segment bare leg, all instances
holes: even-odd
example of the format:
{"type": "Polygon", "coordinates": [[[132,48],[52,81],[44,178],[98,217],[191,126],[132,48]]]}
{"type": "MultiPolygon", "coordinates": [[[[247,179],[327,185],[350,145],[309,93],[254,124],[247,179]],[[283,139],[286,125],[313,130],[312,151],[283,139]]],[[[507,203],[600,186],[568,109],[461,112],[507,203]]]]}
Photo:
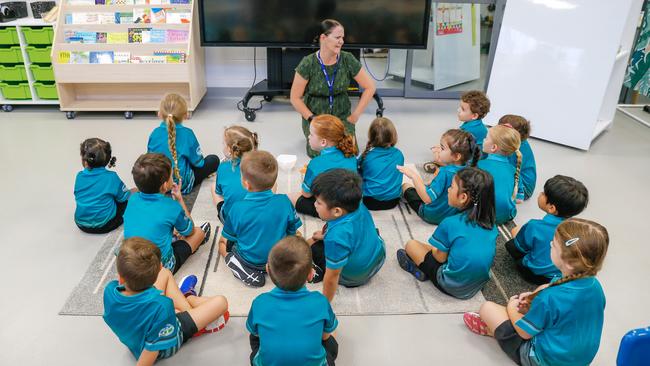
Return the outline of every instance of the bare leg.
{"type": "Polygon", "coordinates": [[[219,195],[212,189],[211,192],[212,197],[214,205],[216,206],[219,202],[223,201],[223,197],[219,195]]]}
{"type": "Polygon", "coordinates": [[[188,310],[188,312],[195,323],[198,329],[203,329],[209,324],[217,319],[227,311],[228,305],[226,298],[223,296],[207,297],[205,302],[192,309],[188,310]]]}
{"type": "Polygon", "coordinates": [[[416,265],[420,265],[424,260],[427,253],[438,249],[426,243],[423,243],[416,240],[409,240],[406,244],[405,249],[408,256],[414,261],[416,265]]]}
{"type": "Polygon", "coordinates": [[[486,324],[488,329],[488,333],[490,336],[494,336],[494,332],[496,328],[504,322],[509,320],[509,317],[507,313],[506,307],[500,305],[493,302],[487,301],[481,307],[479,311],[481,318],[486,324]]]}
{"type": "Polygon", "coordinates": [[[414,188],[414,185],[410,183],[403,183],[402,186],[402,193],[404,193],[407,189],[412,188],[414,188]]]}
{"type": "Polygon", "coordinates": [[[184,240],[189,244],[191,248],[193,253],[197,250],[203,241],[205,237],[205,232],[199,228],[198,227],[194,227],[192,234],[191,233],[188,237],[187,235],[184,240]]]}
{"type": "Polygon", "coordinates": [[[513,238],[517,235],[521,228],[520,226],[516,226],[511,230],[511,234],[513,238]]]}
{"type": "Polygon", "coordinates": [[[191,295],[187,297],[187,300],[193,309],[204,303],[208,301],[209,301],[210,297],[202,297],[191,295]]]}
{"type": "Polygon", "coordinates": [[[192,307],[185,297],[180,291],[171,271],[165,268],[162,268],[159,273],[156,281],[153,286],[162,291],[164,295],[172,299],[174,304],[174,308],[180,311],[189,311],[192,307]]]}
{"type": "Polygon", "coordinates": [[[227,250],[226,248],[227,244],[227,240],[226,239],[222,237],[219,241],[219,246],[218,250],[220,255],[224,258],[227,254],[227,250]]]}

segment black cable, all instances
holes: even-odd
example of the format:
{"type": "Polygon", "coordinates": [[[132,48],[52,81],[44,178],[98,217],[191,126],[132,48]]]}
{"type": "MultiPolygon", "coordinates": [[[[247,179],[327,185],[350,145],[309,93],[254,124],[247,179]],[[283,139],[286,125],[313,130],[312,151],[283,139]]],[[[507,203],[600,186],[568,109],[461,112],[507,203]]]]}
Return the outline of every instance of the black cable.
{"type": "Polygon", "coordinates": [[[363,50],[361,50],[361,56],[365,66],[368,71],[368,72],[373,79],[379,82],[383,81],[387,78],[389,74],[390,60],[390,49],[388,49],[387,60],[385,74],[383,78],[382,79],[378,79],[371,71],[367,64],[365,56],[363,50]]]}
{"type": "MultiPolygon", "coordinates": [[[[256,51],[257,47],[253,47],[254,49],[253,66],[254,74],[254,78],[251,86],[249,90],[253,89],[256,83],[257,72],[256,67],[256,51]]],[[[255,111],[261,110],[263,107],[263,103],[266,101],[262,99],[259,103],[259,107],[255,108],[251,107],[247,107],[248,110],[255,111]]],[[[237,109],[242,112],[244,112],[244,108],[243,104],[245,99],[241,99],[237,104],[237,109]]]]}

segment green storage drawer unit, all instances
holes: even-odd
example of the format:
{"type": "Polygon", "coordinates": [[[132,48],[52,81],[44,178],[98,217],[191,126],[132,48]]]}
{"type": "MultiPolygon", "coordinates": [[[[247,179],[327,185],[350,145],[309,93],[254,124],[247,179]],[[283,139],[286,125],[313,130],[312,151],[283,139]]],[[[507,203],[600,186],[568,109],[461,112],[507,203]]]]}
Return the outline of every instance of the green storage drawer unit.
{"type": "Polygon", "coordinates": [[[19,40],[16,28],[14,27],[7,27],[5,28],[0,28],[0,45],[4,46],[11,45],[19,45],[19,40]]]}
{"type": "Polygon", "coordinates": [[[2,82],[0,85],[0,89],[4,98],[11,100],[20,100],[31,99],[31,95],[29,85],[28,83],[6,83],[2,82]]]}
{"type": "Polygon", "coordinates": [[[25,40],[28,45],[52,45],[54,34],[52,27],[33,28],[27,27],[23,27],[22,30],[25,40]]]}
{"type": "Polygon", "coordinates": [[[49,83],[35,82],[33,85],[35,89],[37,96],[41,99],[47,99],[54,100],[58,99],[58,96],[55,83],[49,83]]]}
{"type": "Polygon", "coordinates": [[[23,63],[23,59],[21,50],[20,46],[14,46],[10,47],[0,47],[0,64],[10,64],[23,63]]]}
{"type": "Polygon", "coordinates": [[[50,64],[51,62],[51,46],[43,47],[28,46],[24,48],[28,54],[29,59],[31,63],[35,63],[50,64]]]}
{"type": "Polygon", "coordinates": [[[55,81],[54,76],[53,69],[52,65],[39,65],[32,64],[30,67],[33,77],[35,81],[55,81]]]}
{"type": "Polygon", "coordinates": [[[7,82],[5,81],[16,82],[26,81],[28,80],[26,72],[24,65],[18,65],[14,66],[6,65],[0,65],[0,82],[7,82]]]}

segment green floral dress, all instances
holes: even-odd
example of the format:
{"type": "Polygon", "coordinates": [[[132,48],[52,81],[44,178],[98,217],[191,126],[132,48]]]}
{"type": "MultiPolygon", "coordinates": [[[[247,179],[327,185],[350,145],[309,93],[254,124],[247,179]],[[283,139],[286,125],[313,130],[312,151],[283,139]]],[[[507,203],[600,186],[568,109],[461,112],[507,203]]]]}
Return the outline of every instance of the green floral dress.
{"type": "MultiPolygon", "coordinates": [[[[333,108],[330,112],[329,101],[329,90],[328,85],[315,52],[303,58],[295,70],[299,75],[308,81],[304,95],[303,100],[306,105],[315,115],[326,114],[331,114],[337,116],[344,124],[347,131],[355,137],[356,143],[355,129],[355,125],[347,121],[347,117],[351,114],[351,103],[347,93],[348,86],[353,78],[358,74],[361,69],[361,63],[350,53],[342,50],[339,59],[339,66],[334,83],[334,91],[333,108]]],[[[303,118],[302,123],[303,132],[307,140],[309,135],[309,122],[303,118]]],[[[311,149],[307,141],[306,147],[307,154],[312,158],[318,155],[318,152],[311,149]]],[[[331,78],[337,65],[325,66],[329,76],[331,78]]]]}

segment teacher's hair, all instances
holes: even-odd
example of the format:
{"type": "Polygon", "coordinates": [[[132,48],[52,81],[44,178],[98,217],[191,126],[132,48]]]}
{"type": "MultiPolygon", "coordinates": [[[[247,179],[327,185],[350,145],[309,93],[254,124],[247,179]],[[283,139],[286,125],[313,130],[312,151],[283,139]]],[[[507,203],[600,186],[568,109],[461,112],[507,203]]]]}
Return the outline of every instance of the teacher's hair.
{"type": "Polygon", "coordinates": [[[356,156],[358,152],[353,136],[347,133],[343,124],[339,118],[335,116],[327,114],[315,116],[311,123],[317,135],[331,143],[341,150],[346,157],[356,156]]]}
{"type": "Polygon", "coordinates": [[[342,26],[342,24],[336,20],[332,19],[324,19],[320,24],[319,31],[321,32],[314,36],[313,43],[319,43],[320,36],[321,34],[328,35],[332,33],[333,29],[339,26],[343,27],[342,26]]]}

